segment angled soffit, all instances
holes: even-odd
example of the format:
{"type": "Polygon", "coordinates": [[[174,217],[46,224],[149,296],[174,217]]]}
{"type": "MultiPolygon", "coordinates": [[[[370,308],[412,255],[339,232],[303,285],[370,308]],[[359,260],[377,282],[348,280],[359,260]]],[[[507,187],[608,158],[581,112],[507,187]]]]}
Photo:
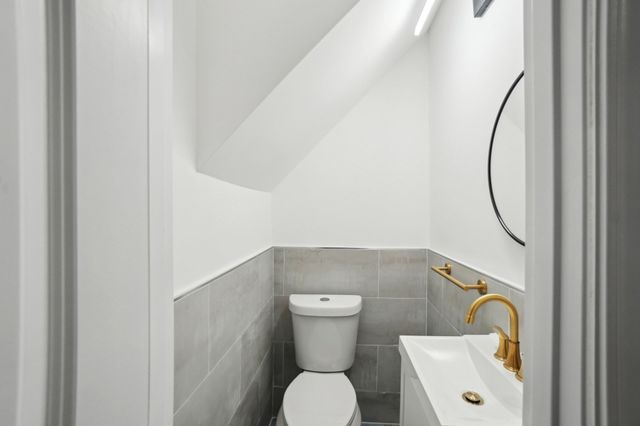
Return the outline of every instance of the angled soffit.
{"type": "Polygon", "coordinates": [[[204,142],[201,148],[210,154],[227,139],[273,89],[358,1],[356,0],[197,0],[197,95],[198,109],[201,113],[198,122],[198,132],[204,142]]]}
{"type": "MultiPolygon", "coordinates": [[[[425,0],[361,0],[341,18],[336,3],[354,3],[341,1],[328,1],[336,7],[321,14],[325,26],[329,26],[330,19],[340,20],[319,42],[313,44],[313,37],[322,32],[316,22],[312,36],[303,25],[289,28],[268,41],[262,40],[259,49],[244,40],[240,44],[228,37],[239,37],[238,31],[230,24],[217,30],[217,37],[223,37],[225,46],[212,49],[205,44],[213,35],[213,28],[207,29],[206,15],[215,14],[213,10],[199,11],[198,52],[198,171],[235,184],[264,191],[271,191],[310,151],[322,138],[358,101],[377,79],[391,67],[416,40],[412,32],[425,0]],[[226,83],[216,76],[215,69],[220,67],[215,51],[223,52],[222,57],[229,57],[236,61],[223,66],[226,83]],[[293,48],[287,44],[281,53],[279,43],[286,32],[291,37],[305,38],[293,48]],[[309,49],[296,63],[292,63],[304,45],[309,49]],[[263,75],[263,69],[249,66],[258,62],[269,70],[263,75]],[[249,50],[235,52],[244,46],[249,50]]],[[[295,0],[313,9],[325,2],[295,0]]],[[[262,16],[262,19],[282,20],[282,17],[262,16]]],[[[236,12],[232,1],[225,0],[225,4],[236,12]]],[[[295,1],[280,0],[275,3],[291,4],[295,1]]],[[[316,16],[305,16],[310,23],[316,16]]],[[[256,11],[247,11],[251,16],[256,11]]]]}

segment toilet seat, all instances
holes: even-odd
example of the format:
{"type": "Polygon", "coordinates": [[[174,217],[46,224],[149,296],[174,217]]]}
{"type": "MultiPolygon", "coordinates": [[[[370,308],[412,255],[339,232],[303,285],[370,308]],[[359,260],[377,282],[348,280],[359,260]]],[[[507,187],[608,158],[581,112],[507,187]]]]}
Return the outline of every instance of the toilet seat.
{"type": "Polygon", "coordinates": [[[317,373],[305,371],[298,375],[286,389],[282,405],[284,420],[288,426],[346,426],[351,424],[357,412],[357,404],[355,390],[347,378],[343,373],[317,373]]]}

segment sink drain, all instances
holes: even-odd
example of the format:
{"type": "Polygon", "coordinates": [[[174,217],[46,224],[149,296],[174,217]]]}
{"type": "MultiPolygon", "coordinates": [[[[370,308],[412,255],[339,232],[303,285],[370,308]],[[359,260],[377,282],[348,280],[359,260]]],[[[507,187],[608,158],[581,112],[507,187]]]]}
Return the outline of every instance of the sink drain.
{"type": "Polygon", "coordinates": [[[469,403],[473,405],[483,405],[484,401],[482,397],[477,393],[472,391],[467,391],[462,394],[462,399],[469,403]]]}

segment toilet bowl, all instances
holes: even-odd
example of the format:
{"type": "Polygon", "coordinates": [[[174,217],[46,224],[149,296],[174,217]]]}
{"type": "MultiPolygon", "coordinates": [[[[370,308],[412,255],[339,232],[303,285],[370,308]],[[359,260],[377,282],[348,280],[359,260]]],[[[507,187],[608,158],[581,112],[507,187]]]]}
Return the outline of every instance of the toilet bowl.
{"type": "Polygon", "coordinates": [[[326,373],[302,372],[294,380],[286,390],[283,400],[283,404],[278,414],[276,426],[359,426],[361,422],[360,410],[357,404],[355,390],[347,378],[343,373],[326,373]]]}
{"type": "Polygon", "coordinates": [[[359,319],[362,303],[361,297],[356,295],[304,295],[294,294],[289,297],[289,308],[292,318],[296,360],[297,365],[304,371],[297,376],[286,389],[277,419],[277,426],[361,426],[361,416],[353,386],[344,373],[353,365],[359,319]]]}

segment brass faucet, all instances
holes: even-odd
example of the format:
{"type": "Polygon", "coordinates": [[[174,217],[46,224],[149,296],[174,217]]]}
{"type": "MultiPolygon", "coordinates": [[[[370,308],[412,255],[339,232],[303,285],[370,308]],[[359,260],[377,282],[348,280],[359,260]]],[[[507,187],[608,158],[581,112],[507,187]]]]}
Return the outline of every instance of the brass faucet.
{"type": "Polygon", "coordinates": [[[514,372],[518,372],[520,370],[522,363],[520,355],[519,338],[519,326],[518,313],[514,304],[505,296],[498,294],[486,294],[476,299],[470,306],[466,316],[466,323],[473,324],[477,310],[486,302],[495,301],[502,303],[508,310],[510,321],[510,327],[507,353],[503,365],[507,369],[514,372]]]}

